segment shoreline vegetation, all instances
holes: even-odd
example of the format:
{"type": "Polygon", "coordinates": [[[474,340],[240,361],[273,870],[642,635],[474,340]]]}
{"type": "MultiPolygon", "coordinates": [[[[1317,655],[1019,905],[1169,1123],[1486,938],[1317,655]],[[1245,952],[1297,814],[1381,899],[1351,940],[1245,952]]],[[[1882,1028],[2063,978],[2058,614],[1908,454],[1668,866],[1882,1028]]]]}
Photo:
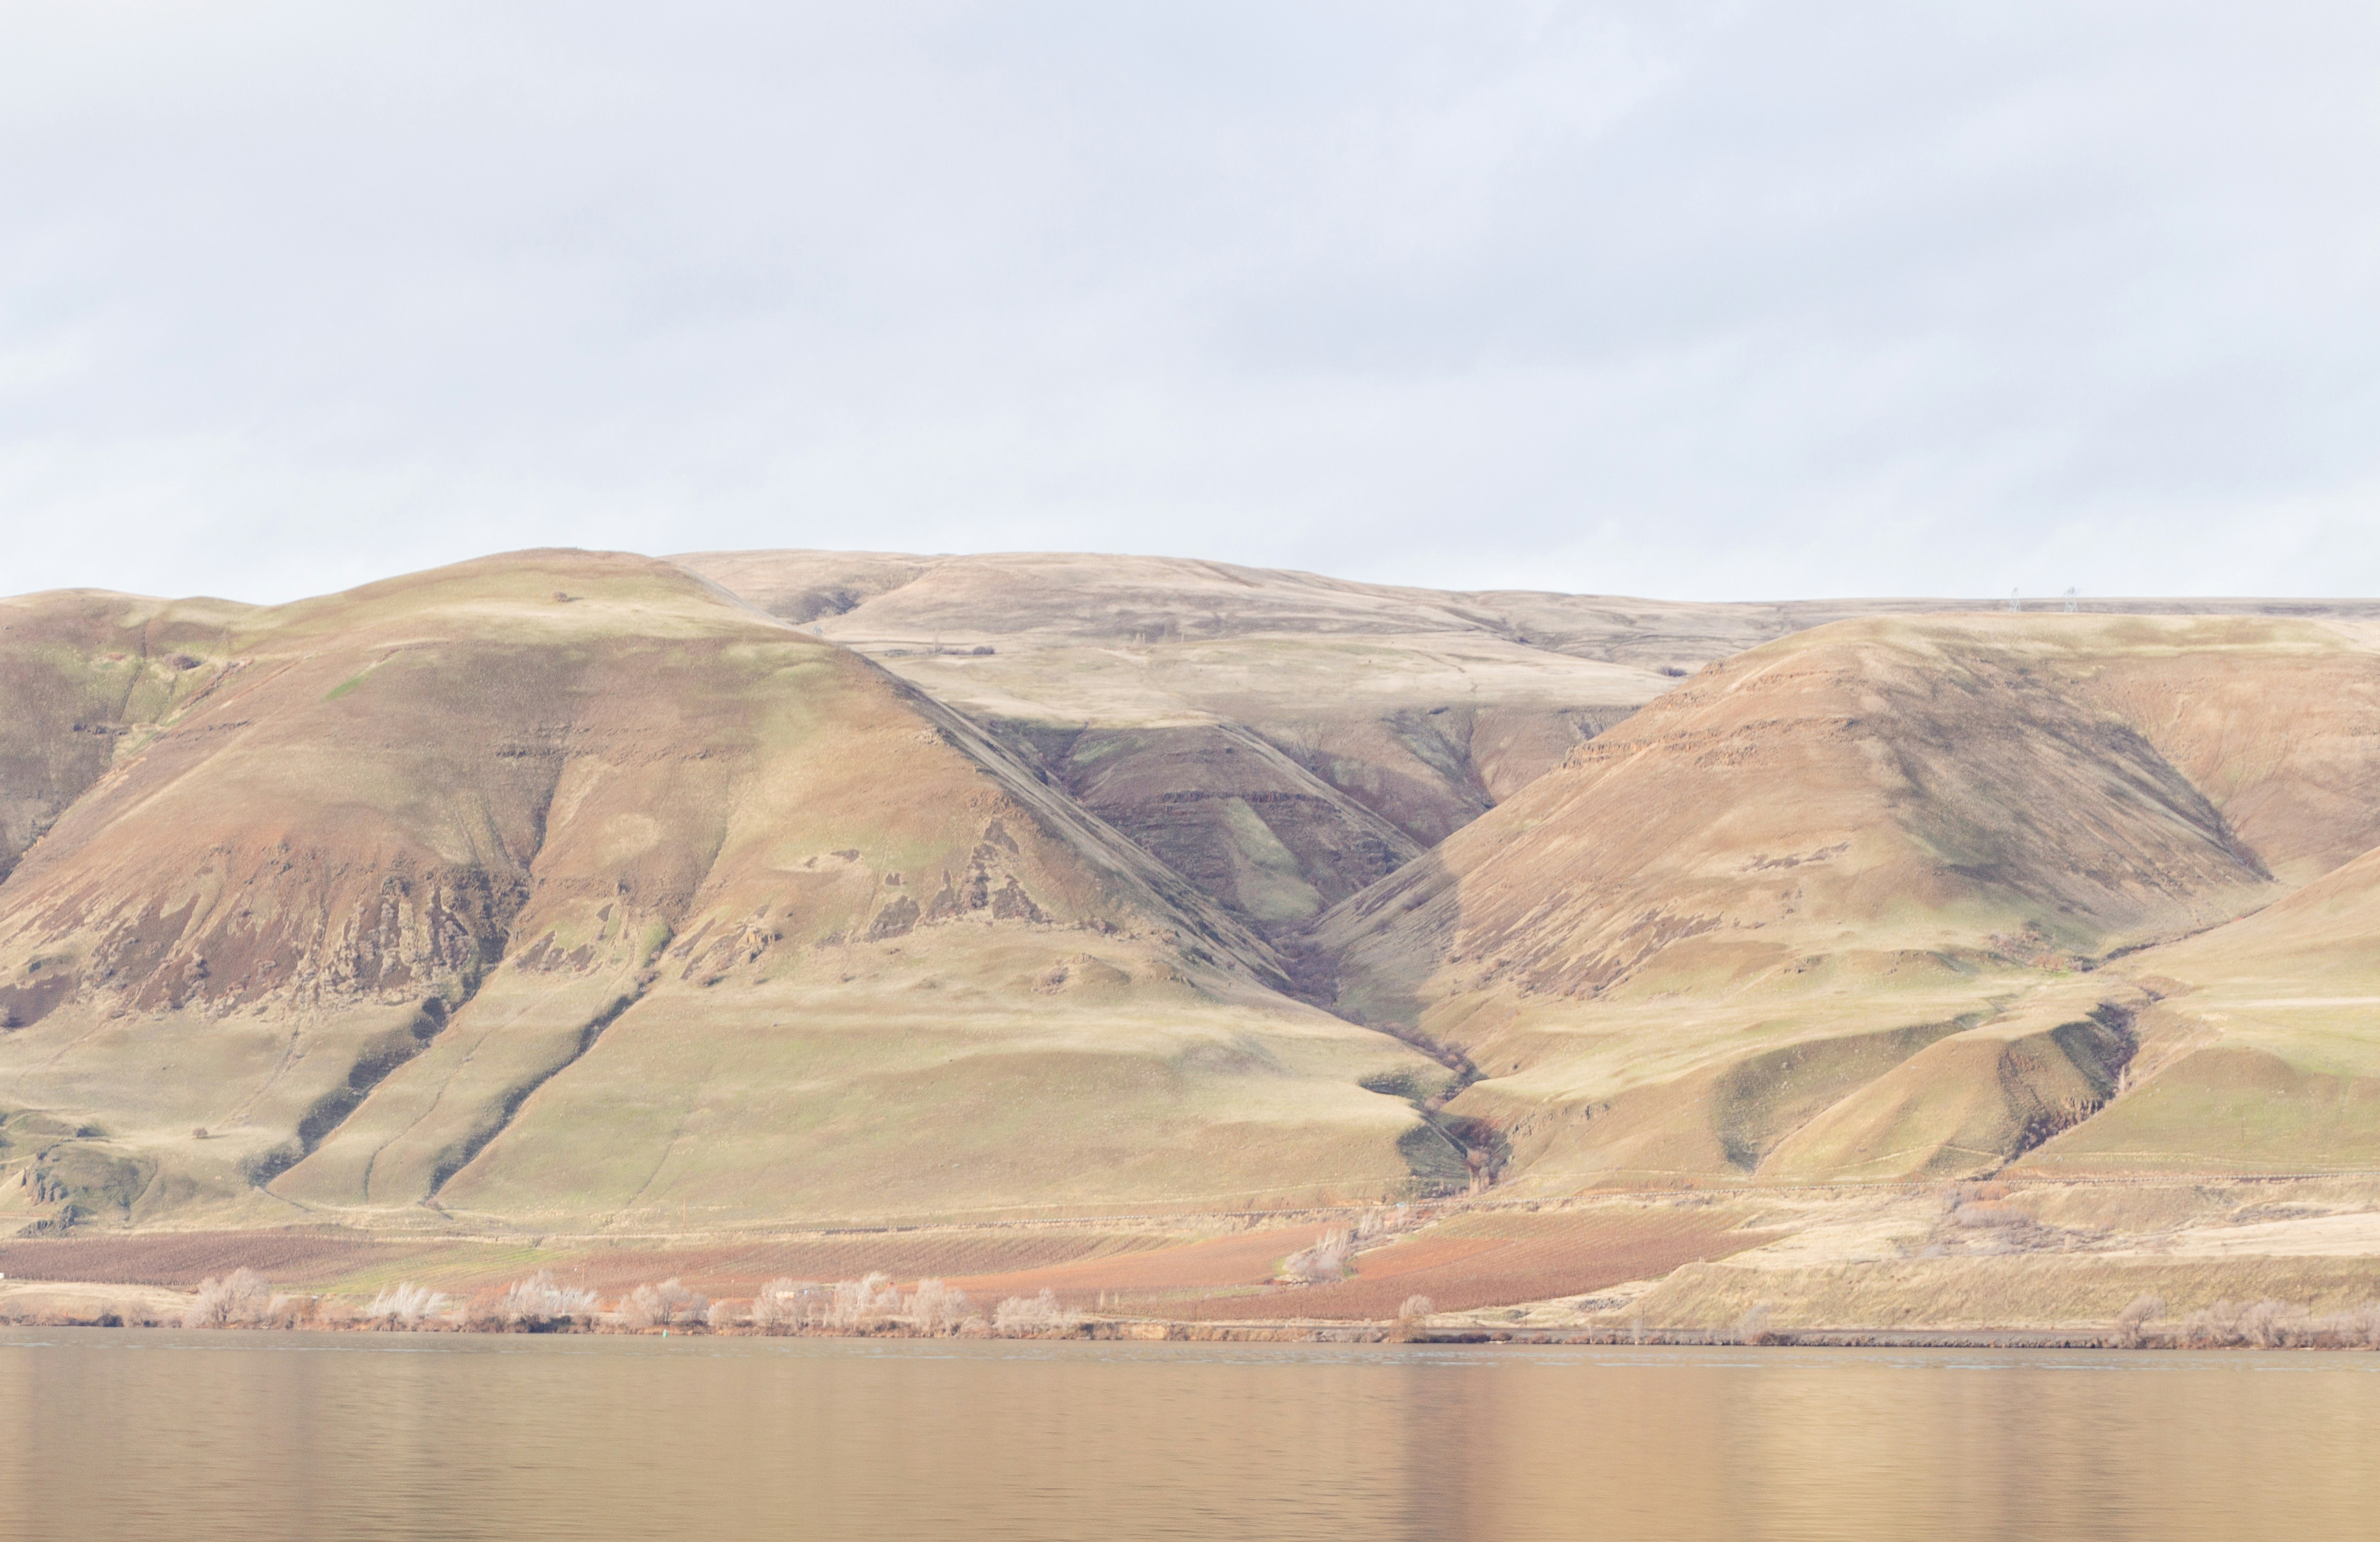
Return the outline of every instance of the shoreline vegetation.
{"type": "Polygon", "coordinates": [[[277,1291],[261,1272],[244,1267],[204,1280],[181,1312],[28,1310],[0,1302],[0,1326],[433,1333],[529,1333],[741,1337],[1557,1345],[1646,1347],[2380,1351],[2380,1300],[2325,1315],[2273,1298],[2244,1303],[2225,1301],[2171,1318],[2158,1297],[2139,1297],[2103,1329],[1778,1328],[1759,1305],[1729,1325],[1700,1328],[1643,1326],[1578,1329],[1483,1328],[1436,1325],[1428,1298],[1409,1296],[1394,1319],[1370,1323],[1222,1322],[1107,1316],[1062,1304],[1050,1291],[981,1304],[938,1279],[919,1279],[905,1290],[881,1270],[835,1283],[778,1279],[747,1300],[712,1299],[674,1279],[638,1286],[607,1302],[590,1289],[557,1284],[549,1270],[463,1298],[405,1281],[368,1298],[277,1291]]]}

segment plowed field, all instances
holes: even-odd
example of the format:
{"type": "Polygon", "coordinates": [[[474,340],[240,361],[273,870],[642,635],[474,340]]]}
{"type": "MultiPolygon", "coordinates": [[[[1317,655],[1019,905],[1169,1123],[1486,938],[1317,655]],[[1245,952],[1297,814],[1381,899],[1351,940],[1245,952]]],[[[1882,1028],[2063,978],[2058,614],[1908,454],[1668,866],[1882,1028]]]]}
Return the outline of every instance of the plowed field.
{"type": "Polygon", "coordinates": [[[1468,1216],[1356,1256],[1354,1277],[1335,1282],[1168,1304],[1167,1315],[1197,1319],[1288,1318],[1381,1319],[1394,1316],[1408,1295],[1426,1294],[1438,1311],[1462,1311],[1581,1294],[1630,1280],[1659,1277],[1686,1263],[1721,1258],[1772,1240],[1779,1233],[1731,1230],[1736,1218],[1709,1211],[1633,1210],[1615,1213],[1556,1213],[1468,1216]]]}
{"type": "Polygon", "coordinates": [[[0,1273],[11,1279],[142,1284],[187,1291],[203,1279],[246,1266],[281,1282],[322,1279],[422,1255],[450,1244],[379,1242],[361,1237],[291,1232],[193,1232],[103,1237],[0,1241],[0,1273]]]}

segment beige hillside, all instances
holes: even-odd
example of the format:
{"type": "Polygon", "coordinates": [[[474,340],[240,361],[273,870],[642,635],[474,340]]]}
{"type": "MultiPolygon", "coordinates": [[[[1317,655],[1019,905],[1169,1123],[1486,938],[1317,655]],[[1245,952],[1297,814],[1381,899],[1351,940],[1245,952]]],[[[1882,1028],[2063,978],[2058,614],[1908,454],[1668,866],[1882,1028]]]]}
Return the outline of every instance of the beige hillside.
{"type": "MultiPolygon", "coordinates": [[[[1867,1178],[1989,1171],[2060,1131],[2120,1108],[2150,1006],[2130,950],[2190,936],[2265,906],[2367,838],[2380,797],[2380,659],[2369,632],[2346,622],[2061,617],[1846,621],[1794,636],[1706,669],[1412,865],[1327,915],[1317,938],[1338,960],[1341,1010],[1462,1047],[1482,1075],[1448,1110],[1478,1120],[1521,1184],[1867,1178]]],[[[2220,1167],[2230,1137],[2201,1129],[2196,1151],[2220,1167]]]]}
{"type": "Polygon", "coordinates": [[[0,1108],[17,1126],[84,1132],[48,1145],[19,1203],[122,1223],[203,1214],[255,1222],[452,1214],[598,1225],[1114,1205],[1222,1205],[1288,1197],[1381,1196],[1460,1176],[1460,1163],[1403,1095],[1442,1072],[1395,1043],[1281,998],[1271,950],[1136,848],[1038,782],[969,727],[849,651],[795,631],[670,565],[631,557],[537,552],[459,566],[294,606],[229,615],[148,727],[117,736],[110,765],[31,848],[0,890],[0,1108]]]}
{"type": "MultiPolygon", "coordinates": [[[[1038,771],[1256,928],[1278,938],[1416,855],[1560,764],[1571,749],[1708,663],[1815,625],[1852,617],[1975,611],[1978,602],[1915,599],[1713,604],[1513,591],[1435,591],[1192,559],[1059,553],[927,556],[783,550],[698,553],[675,558],[772,614],[861,651],[996,732],[1038,771]]],[[[2380,615],[2380,605],[2330,601],[2082,601],[2095,611],[2380,615]]]]}

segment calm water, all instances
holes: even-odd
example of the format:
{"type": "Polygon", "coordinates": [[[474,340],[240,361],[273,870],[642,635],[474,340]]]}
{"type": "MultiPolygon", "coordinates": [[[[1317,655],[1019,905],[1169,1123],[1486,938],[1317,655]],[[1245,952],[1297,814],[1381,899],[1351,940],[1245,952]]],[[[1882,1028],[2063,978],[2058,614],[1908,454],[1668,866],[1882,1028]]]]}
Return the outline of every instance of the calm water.
{"type": "Polygon", "coordinates": [[[2380,1536],[2380,1356],[1448,1349],[277,1335],[0,1329],[0,1536],[29,1539],[612,1538],[2327,1538],[2380,1536]]]}

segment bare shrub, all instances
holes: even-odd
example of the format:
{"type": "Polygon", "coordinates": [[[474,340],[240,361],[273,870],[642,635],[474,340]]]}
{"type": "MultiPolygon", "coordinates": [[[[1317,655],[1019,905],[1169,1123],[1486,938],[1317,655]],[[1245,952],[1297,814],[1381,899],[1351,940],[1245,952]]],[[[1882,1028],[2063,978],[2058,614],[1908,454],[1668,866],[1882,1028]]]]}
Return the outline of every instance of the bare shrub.
{"type": "Polygon", "coordinates": [[[922,1279],[909,1298],[905,1315],[915,1330],[925,1335],[936,1335],[955,1329],[971,1313],[971,1303],[965,1291],[950,1287],[941,1279],[922,1279]]]}
{"type": "Polygon", "coordinates": [[[559,1324],[592,1320],[598,1312],[599,1301],[593,1290],[556,1285],[550,1270],[541,1270],[528,1279],[513,1283],[495,1303],[494,1314],[504,1326],[533,1330],[559,1324]]]}
{"type": "Polygon", "coordinates": [[[788,1278],[779,1278],[763,1285],[752,1302],[748,1316],[753,1326],[771,1332],[802,1327],[810,1319],[820,1288],[812,1282],[797,1282],[788,1278]]]}
{"type": "Polygon", "coordinates": [[[873,1270],[860,1279],[837,1282],[824,1314],[827,1327],[846,1331],[874,1328],[890,1320],[902,1310],[902,1295],[889,1275],[873,1270]]]}
{"type": "Polygon", "coordinates": [[[721,1331],[735,1326],[744,1316],[723,1300],[711,1302],[706,1316],[706,1324],[713,1331],[721,1331]]]}
{"type": "Polygon", "coordinates": [[[995,1309],[993,1321],[994,1330],[1002,1335],[1024,1335],[1069,1328],[1080,1320],[1080,1313],[1061,1306],[1051,1290],[1045,1288],[1035,1298],[1011,1297],[1001,1302],[995,1309]]]}
{"type": "Polygon", "coordinates": [[[1343,1230],[1333,1230],[1327,1232],[1311,1246],[1289,1256],[1283,1263],[1282,1273],[1287,1277],[1310,1282],[1337,1279],[1344,1277],[1354,1246],[1350,1233],[1343,1230]]]}
{"type": "Polygon", "coordinates": [[[614,1316],[620,1325],[634,1330],[670,1326],[707,1314],[708,1298],[686,1288],[674,1277],[657,1285],[640,1285],[622,1300],[614,1316]]]}
{"type": "Polygon", "coordinates": [[[1401,1305],[1398,1314],[1399,1321],[1413,1322],[1428,1317],[1435,1311],[1433,1300],[1427,1295],[1416,1293],[1408,1296],[1401,1305]]]}
{"type": "Polygon", "coordinates": [[[2117,1340],[2121,1347],[2137,1349],[2143,1340],[2144,1325],[2162,1316],[2165,1311],[2165,1303],[2162,1298],[2152,1294],[2142,1294],[2125,1306],[2116,1318],[2117,1340]]]}
{"type": "Polygon", "coordinates": [[[416,1330],[426,1321],[444,1312],[449,1301],[444,1294],[407,1282],[402,1282],[380,1291],[364,1312],[365,1320],[377,1328],[394,1330],[416,1330]]]}
{"type": "Polygon", "coordinates": [[[2240,1312],[2238,1329],[2250,1344],[2264,1349],[2289,1347],[2302,1340],[2307,1335],[2308,1323],[2305,1309],[2268,1298],[2254,1303],[2240,1312]]]}
{"type": "Polygon", "coordinates": [[[1774,1341],[1775,1335],[1769,1325],[1772,1315],[1771,1305],[1764,1301],[1755,1303],[1741,1316],[1734,1327],[1731,1337],[1734,1342],[1746,1345],[1766,1345],[1774,1341]]]}
{"type": "Polygon", "coordinates": [[[184,1327],[195,1328],[253,1326],[266,1321],[273,1306],[273,1291],[264,1278],[252,1268],[241,1267],[220,1279],[210,1277],[201,1281],[196,1300],[184,1317],[184,1327]]]}
{"type": "Polygon", "coordinates": [[[2218,1301],[2192,1314],[2182,1322],[2181,1334],[2183,1340],[2192,1347],[2228,1347],[2243,1341],[2240,1328],[2240,1307],[2227,1299],[2218,1301]]]}
{"type": "Polygon", "coordinates": [[[2380,1350],[2380,1302],[2368,1302],[2337,1315],[2336,1318],[2338,1340],[2342,1346],[2380,1350]]]}

